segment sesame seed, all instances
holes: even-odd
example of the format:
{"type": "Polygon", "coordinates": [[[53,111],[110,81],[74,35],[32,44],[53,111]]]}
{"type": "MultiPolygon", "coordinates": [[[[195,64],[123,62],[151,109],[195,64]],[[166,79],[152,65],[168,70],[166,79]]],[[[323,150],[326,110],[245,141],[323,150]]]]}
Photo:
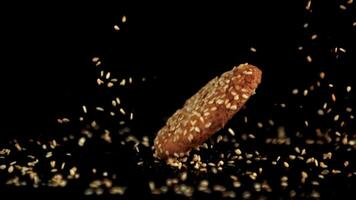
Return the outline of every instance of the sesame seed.
{"type": "Polygon", "coordinates": [[[321,79],[324,79],[325,77],[325,73],[324,72],[320,72],[320,74],[319,75],[321,79]]]}
{"type": "Polygon", "coordinates": [[[233,105],[229,108],[232,110],[237,110],[237,105],[233,105]]]}
{"type": "Polygon", "coordinates": [[[85,137],[81,137],[78,142],[78,145],[82,147],[83,146],[84,146],[86,140],[85,137]]]}
{"type": "Polygon", "coordinates": [[[309,63],[311,63],[312,62],[312,58],[309,54],[306,58],[309,63]]]}
{"type": "Polygon", "coordinates": [[[240,154],[242,153],[240,149],[235,149],[235,153],[238,155],[242,155],[240,154]]]}
{"type": "Polygon", "coordinates": [[[287,162],[283,162],[284,167],[289,168],[289,164],[287,162]]]}
{"type": "Polygon", "coordinates": [[[8,172],[8,173],[12,173],[14,171],[14,167],[11,165],[10,167],[9,165],[8,172]]]}
{"type": "Polygon", "coordinates": [[[311,0],[309,0],[307,3],[306,7],[304,8],[309,11],[311,8],[311,0]]]}
{"type": "Polygon", "coordinates": [[[99,111],[104,111],[104,108],[100,107],[96,107],[96,110],[99,111]]]}
{"type": "Polygon", "coordinates": [[[346,89],[347,92],[350,92],[351,90],[351,86],[347,86],[346,89]]]}
{"type": "Polygon", "coordinates": [[[97,67],[101,65],[101,61],[97,61],[99,62],[96,62],[95,66],[97,67]]]}
{"type": "Polygon", "coordinates": [[[117,104],[120,104],[120,100],[119,97],[116,97],[116,100],[117,104]]]}
{"type": "Polygon", "coordinates": [[[123,23],[126,23],[127,19],[127,18],[124,14],[121,19],[122,24],[123,23]]]}
{"type": "Polygon", "coordinates": [[[229,128],[228,127],[228,132],[233,136],[235,136],[235,133],[233,129],[229,128]]]}
{"type": "Polygon", "coordinates": [[[257,51],[256,48],[252,47],[251,46],[250,51],[255,53],[257,51]]]}
{"type": "Polygon", "coordinates": [[[224,101],[225,100],[219,99],[215,102],[220,105],[224,103],[224,101]]]}
{"type": "Polygon", "coordinates": [[[124,116],[126,113],[123,108],[120,108],[119,112],[120,111],[124,116]]]}
{"type": "Polygon", "coordinates": [[[92,63],[93,62],[95,63],[99,61],[99,57],[93,57],[92,59],[92,63]]]}
{"type": "Polygon", "coordinates": [[[82,107],[83,108],[83,112],[86,113],[87,113],[87,108],[84,104],[82,107]]]}
{"type": "Polygon", "coordinates": [[[339,119],[339,115],[335,115],[334,120],[334,121],[338,121],[339,119]]]}
{"type": "Polygon", "coordinates": [[[331,96],[333,101],[335,102],[336,101],[336,97],[335,94],[332,94],[331,96]]]}
{"type": "Polygon", "coordinates": [[[311,40],[315,40],[317,38],[317,34],[313,34],[311,37],[311,40]]]}
{"type": "Polygon", "coordinates": [[[114,29],[115,31],[119,31],[120,29],[121,28],[117,25],[114,25],[114,29]]]}

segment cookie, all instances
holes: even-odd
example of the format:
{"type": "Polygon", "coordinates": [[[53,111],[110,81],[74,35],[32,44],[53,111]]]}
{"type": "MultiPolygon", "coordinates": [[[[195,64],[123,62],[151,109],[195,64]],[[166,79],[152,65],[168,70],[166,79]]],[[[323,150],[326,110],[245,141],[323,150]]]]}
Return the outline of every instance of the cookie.
{"type": "Polygon", "coordinates": [[[225,125],[242,107],[250,97],[254,94],[257,87],[261,81],[262,72],[255,66],[248,64],[242,64],[224,73],[220,77],[216,77],[210,81],[194,95],[186,101],[183,107],[175,112],[167,121],[165,126],[160,129],[154,141],[155,156],[162,159],[173,156],[181,156],[188,152],[193,148],[202,144],[215,133],[225,126],[225,125]]]}

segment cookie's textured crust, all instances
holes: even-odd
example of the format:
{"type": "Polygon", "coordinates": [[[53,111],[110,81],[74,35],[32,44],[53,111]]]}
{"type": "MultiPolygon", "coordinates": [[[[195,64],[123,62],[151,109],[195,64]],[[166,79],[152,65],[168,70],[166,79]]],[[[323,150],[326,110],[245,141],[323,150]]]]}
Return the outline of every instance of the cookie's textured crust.
{"type": "Polygon", "coordinates": [[[223,127],[244,104],[255,91],[261,80],[262,72],[255,66],[248,64],[242,64],[224,73],[219,77],[214,78],[197,93],[185,102],[184,106],[173,114],[168,120],[166,124],[158,133],[154,142],[155,152],[155,156],[163,159],[174,155],[179,156],[189,151],[190,149],[203,143],[212,135],[223,127]]]}

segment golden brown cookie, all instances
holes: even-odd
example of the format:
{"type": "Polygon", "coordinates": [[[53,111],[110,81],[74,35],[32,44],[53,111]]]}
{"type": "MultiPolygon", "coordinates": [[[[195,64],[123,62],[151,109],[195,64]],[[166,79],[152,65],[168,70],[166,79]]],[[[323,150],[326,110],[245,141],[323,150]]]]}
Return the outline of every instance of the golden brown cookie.
{"type": "Polygon", "coordinates": [[[191,149],[205,142],[211,136],[223,127],[241,108],[249,98],[250,96],[254,94],[255,90],[261,81],[262,72],[255,66],[248,64],[242,64],[224,73],[220,77],[216,77],[209,82],[194,95],[186,101],[183,107],[175,112],[167,121],[166,125],[158,132],[154,142],[155,156],[163,159],[175,155],[175,156],[182,155],[191,149]]]}

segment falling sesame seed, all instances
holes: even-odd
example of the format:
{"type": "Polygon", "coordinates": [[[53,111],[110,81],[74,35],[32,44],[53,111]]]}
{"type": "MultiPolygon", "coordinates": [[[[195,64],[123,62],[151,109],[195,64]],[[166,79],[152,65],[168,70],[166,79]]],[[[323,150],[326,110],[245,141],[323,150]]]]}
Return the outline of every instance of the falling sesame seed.
{"type": "Polygon", "coordinates": [[[351,86],[347,86],[346,89],[347,92],[350,92],[351,90],[351,86]]]}
{"type": "Polygon", "coordinates": [[[333,101],[335,102],[336,101],[336,97],[335,94],[332,94],[331,96],[333,101]]]}
{"type": "Polygon", "coordinates": [[[322,109],[318,109],[317,114],[321,116],[324,115],[324,111],[322,109]]]}
{"type": "Polygon", "coordinates": [[[311,0],[309,0],[307,3],[306,7],[304,8],[309,11],[311,8],[311,0]]]}
{"type": "Polygon", "coordinates": [[[287,162],[283,162],[284,167],[289,168],[289,164],[287,162]]]}
{"type": "Polygon", "coordinates": [[[72,167],[69,171],[71,176],[74,176],[75,175],[77,171],[77,167],[72,167]]]}
{"type": "Polygon", "coordinates": [[[22,151],[22,148],[19,143],[16,143],[15,146],[18,151],[22,151]]]}
{"type": "Polygon", "coordinates": [[[303,184],[308,176],[308,174],[304,171],[301,172],[302,178],[302,182],[303,184]]]}
{"type": "Polygon", "coordinates": [[[109,72],[108,71],[105,77],[107,80],[110,79],[111,73],[109,72]]]}
{"type": "Polygon", "coordinates": [[[305,155],[306,153],[306,149],[302,149],[301,154],[301,155],[305,155]]]}
{"type": "Polygon", "coordinates": [[[48,158],[49,158],[54,154],[51,152],[47,152],[45,157],[48,158]]]}
{"type": "Polygon", "coordinates": [[[320,167],[325,168],[329,167],[323,162],[320,162],[320,167]]]}
{"type": "Polygon", "coordinates": [[[228,127],[228,132],[233,136],[235,136],[235,133],[233,129],[229,128],[228,127]]]}
{"type": "Polygon", "coordinates": [[[311,37],[311,40],[314,40],[318,37],[317,34],[313,34],[311,37]]]}
{"type": "Polygon", "coordinates": [[[334,121],[338,121],[339,119],[339,115],[335,115],[334,120],[334,121]]]}
{"type": "Polygon", "coordinates": [[[149,181],[149,187],[151,191],[155,190],[155,183],[153,181],[149,181]]]}
{"type": "Polygon", "coordinates": [[[340,5],[339,8],[342,10],[346,10],[348,8],[344,5],[340,5]]]}
{"type": "Polygon", "coordinates": [[[96,107],[96,110],[99,111],[104,111],[104,108],[100,107],[96,107]]]}
{"type": "Polygon", "coordinates": [[[116,100],[117,104],[120,104],[121,101],[120,101],[119,97],[116,97],[116,100]]]}
{"type": "Polygon", "coordinates": [[[120,83],[121,86],[124,86],[126,83],[126,79],[122,79],[122,81],[120,83]]]}
{"type": "Polygon", "coordinates": [[[306,58],[309,63],[311,63],[312,62],[312,58],[309,54],[306,58]]]}
{"type": "Polygon", "coordinates": [[[319,75],[321,79],[324,79],[325,77],[325,72],[320,72],[320,74],[319,75]]]}
{"type": "Polygon", "coordinates": [[[82,147],[83,146],[84,146],[86,140],[85,137],[81,137],[78,142],[78,145],[82,147]]]}
{"type": "Polygon", "coordinates": [[[99,62],[96,62],[95,66],[97,67],[101,65],[101,61],[97,61],[99,62]]]}
{"type": "Polygon", "coordinates": [[[119,112],[120,111],[124,116],[126,113],[123,108],[120,108],[119,112]]]}
{"type": "Polygon", "coordinates": [[[252,139],[253,139],[257,138],[252,134],[248,134],[248,137],[252,139]]]}
{"type": "Polygon", "coordinates": [[[55,167],[56,161],[52,160],[51,162],[50,160],[50,165],[53,169],[55,167]]]}
{"type": "Polygon", "coordinates": [[[92,59],[92,63],[93,62],[95,63],[99,61],[99,57],[93,57],[92,59]]]}
{"type": "Polygon", "coordinates": [[[296,95],[296,93],[297,95],[299,91],[298,90],[298,89],[293,89],[292,92],[292,94],[296,95]]]}
{"type": "Polygon", "coordinates": [[[241,155],[242,153],[240,149],[235,149],[235,153],[238,155],[241,155]]]}
{"type": "Polygon", "coordinates": [[[107,85],[108,88],[110,88],[114,86],[115,85],[111,82],[108,82],[107,85]]]}
{"type": "Polygon", "coordinates": [[[120,29],[121,28],[117,25],[114,25],[114,29],[115,31],[119,31],[120,29]]]}
{"type": "Polygon", "coordinates": [[[343,163],[345,167],[348,167],[349,165],[349,161],[346,161],[343,163]]]}
{"type": "Polygon", "coordinates": [[[102,81],[99,77],[97,80],[97,84],[100,85],[104,83],[104,81],[102,81]]]}
{"type": "Polygon", "coordinates": [[[255,53],[257,51],[256,48],[252,47],[251,46],[250,51],[255,53]]]}
{"type": "Polygon", "coordinates": [[[304,90],[303,93],[304,96],[307,96],[308,94],[308,90],[304,90]]]}
{"type": "Polygon", "coordinates": [[[14,166],[10,165],[12,166],[9,166],[8,171],[8,173],[12,173],[14,170],[14,166]]]}
{"type": "Polygon", "coordinates": [[[126,23],[127,19],[127,18],[124,14],[121,19],[122,24],[123,23],[126,23]]]}
{"type": "Polygon", "coordinates": [[[300,151],[299,147],[295,147],[295,151],[298,153],[300,153],[300,151]]]}

